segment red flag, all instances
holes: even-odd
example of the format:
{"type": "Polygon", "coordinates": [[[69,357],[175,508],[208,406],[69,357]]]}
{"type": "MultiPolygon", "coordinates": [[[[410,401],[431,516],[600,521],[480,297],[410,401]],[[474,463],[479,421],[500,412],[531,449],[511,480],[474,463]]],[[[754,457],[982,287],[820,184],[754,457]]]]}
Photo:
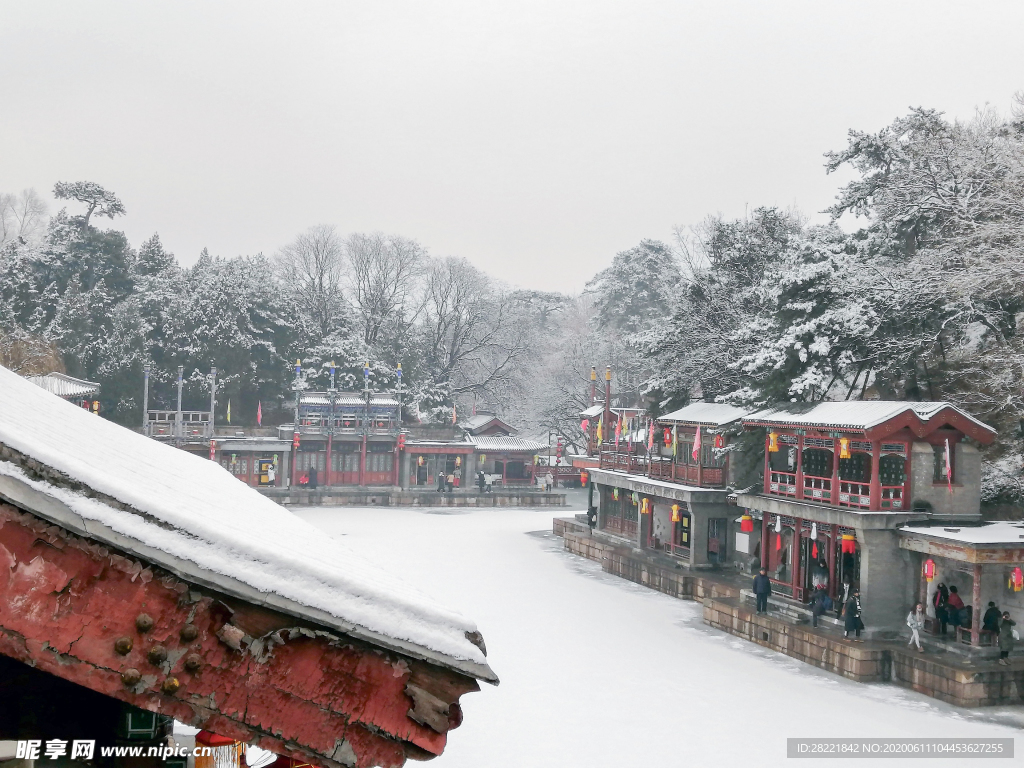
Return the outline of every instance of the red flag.
{"type": "Polygon", "coordinates": [[[262,426],[262,412],[261,401],[258,401],[257,422],[258,426],[262,426]]]}
{"type": "Polygon", "coordinates": [[[699,462],[701,447],[701,429],[699,425],[696,431],[695,438],[691,455],[695,462],[699,462]]]}
{"type": "Polygon", "coordinates": [[[622,418],[620,417],[616,420],[615,431],[615,444],[616,448],[618,448],[620,440],[622,424],[622,418]]]}
{"type": "Polygon", "coordinates": [[[648,443],[647,447],[648,451],[653,450],[654,440],[654,424],[653,420],[649,420],[649,428],[648,443]]]}

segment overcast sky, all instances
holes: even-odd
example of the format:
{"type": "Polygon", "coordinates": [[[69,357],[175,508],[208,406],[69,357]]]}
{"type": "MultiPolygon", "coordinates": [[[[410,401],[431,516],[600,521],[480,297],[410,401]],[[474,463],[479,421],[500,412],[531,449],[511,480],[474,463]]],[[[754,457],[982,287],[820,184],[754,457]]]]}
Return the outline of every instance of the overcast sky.
{"type": "Polygon", "coordinates": [[[668,240],[674,226],[695,224],[711,212],[737,217],[756,205],[796,206],[811,215],[829,205],[843,176],[825,176],[821,153],[844,146],[848,128],[876,131],[912,106],[923,105],[965,118],[987,102],[1008,112],[1013,92],[1024,87],[1024,2],[781,2],[585,1],[350,2],[8,2],[0,1],[0,192],[35,187],[48,196],[56,180],[98,181],[121,197],[129,214],[116,222],[136,245],[155,231],[184,264],[193,262],[204,245],[220,256],[273,252],[305,227],[327,221],[344,232],[380,230],[416,238],[436,255],[462,255],[509,283],[541,289],[577,290],[618,252],[646,237],[668,240]]]}

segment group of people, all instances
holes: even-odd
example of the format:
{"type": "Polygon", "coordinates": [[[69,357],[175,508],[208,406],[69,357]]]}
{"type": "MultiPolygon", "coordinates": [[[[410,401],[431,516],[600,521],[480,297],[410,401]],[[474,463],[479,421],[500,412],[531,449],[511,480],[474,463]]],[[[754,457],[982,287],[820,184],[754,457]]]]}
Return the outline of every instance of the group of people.
{"type": "MultiPolygon", "coordinates": [[[[817,627],[819,617],[832,610],[836,610],[836,618],[844,618],[844,637],[849,637],[853,632],[855,641],[859,642],[861,632],[864,628],[862,617],[862,606],[859,589],[855,588],[849,577],[844,578],[837,594],[837,600],[833,600],[828,593],[828,565],[819,560],[812,571],[812,595],[809,602],[812,618],[812,626],[817,627]]],[[[756,601],[756,613],[761,614],[767,613],[768,599],[772,593],[771,580],[763,566],[753,580],[753,590],[756,601]]]]}
{"type": "Polygon", "coordinates": [[[437,491],[442,493],[447,492],[451,492],[460,485],[461,475],[461,470],[456,469],[452,472],[447,474],[440,472],[437,477],[438,481],[437,487],[437,491]]]}
{"type": "MultiPolygon", "coordinates": [[[[941,634],[946,635],[948,626],[971,628],[973,621],[973,606],[965,606],[956,586],[939,583],[933,598],[936,620],[939,624],[941,634]]],[[[997,634],[1000,651],[999,664],[1008,665],[1008,656],[1013,649],[1016,638],[1015,622],[1011,619],[1008,611],[1000,611],[993,600],[989,602],[982,618],[981,630],[997,634]]],[[[911,643],[916,645],[922,651],[918,632],[924,627],[924,606],[919,604],[908,616],[907,623],[912,632],[911,643]]]]}

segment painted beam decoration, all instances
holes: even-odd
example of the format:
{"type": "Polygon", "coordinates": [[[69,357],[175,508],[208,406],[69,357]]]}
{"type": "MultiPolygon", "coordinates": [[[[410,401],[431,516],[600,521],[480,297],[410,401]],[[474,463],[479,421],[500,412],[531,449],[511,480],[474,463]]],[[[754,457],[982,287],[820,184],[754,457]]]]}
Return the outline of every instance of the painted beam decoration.
{"type": "Polygon", "coordinates": [[[305,762],[326,766],[402,766],[408,757],[422,759],[442,754],[448,731],[461,723],[460,695],[479,689],[471,678],[325,630],[313,624],[201,588],[163,570],[76,535],[7,504],[0,504],[0,653],[77,684],[143,709],[305,762]]]}

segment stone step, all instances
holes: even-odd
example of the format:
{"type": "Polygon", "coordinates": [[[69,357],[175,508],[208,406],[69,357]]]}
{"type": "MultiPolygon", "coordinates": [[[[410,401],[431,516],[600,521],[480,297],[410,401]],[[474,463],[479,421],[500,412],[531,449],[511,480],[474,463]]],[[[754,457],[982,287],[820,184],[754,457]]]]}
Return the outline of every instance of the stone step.
{"type": "MultiPolygon", "coordinates": [[[[797,625],[812,624],[812,613],[810,609],[786,599],[779,598],[773,595],[768,598],[769,611],[772,615],[797,625]]],[[[818,617],[818,626],[828,628],[844,630],[843,620],[835,618],[834,610],[818,617]]],[[[756,606],[756,598],[751,589],[742,589],[741,594],[741,599],[744,604],[756,606]]]]}

